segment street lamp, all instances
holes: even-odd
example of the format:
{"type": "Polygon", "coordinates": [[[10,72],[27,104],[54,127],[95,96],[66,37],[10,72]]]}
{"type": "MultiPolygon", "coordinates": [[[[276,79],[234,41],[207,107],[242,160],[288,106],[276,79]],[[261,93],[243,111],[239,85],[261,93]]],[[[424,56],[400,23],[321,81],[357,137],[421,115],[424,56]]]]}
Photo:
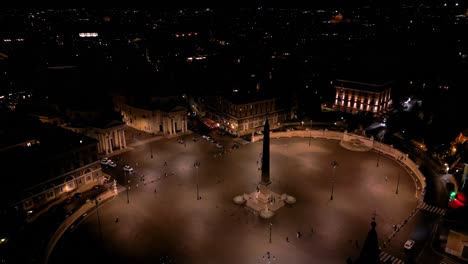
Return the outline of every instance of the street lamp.
{"type": "Polygon", "coordinates": [[[101,241],[102,241],[102,232],[101,223],[99,213],[98,207],[99,209],[98,203],[98,199],[96,196],[95,201],[96,207],[96,211],[98,222],[98,228],[101,241]]]}
{"type": "Polygon", "coordinates": [[[384,131],[380,136],[377,136],[377,142],[379,142],[378,138],[379,139],[380,137],[380,145],[378,151],[377,149],[378,154],[377,152],[378,155],[376,167],[379,167],[380,155],[380,154],[382,147],[382,143],[385,133],[384,131]]]}
{"type": "Polygon", "coordinates": [[[274,224],[270,223],[269,226],[269,243],[272,243],[272,225],[274,224]]]}
{"type": "Polygon", "coordinates": [[[200,200],[201,198],[199,194],[199,185],[198,181],[199,175],[198,169],[200,165],[200,162],[198,160],[194,163],[194,167],[196,168],[196,186],[197,196],[197,200],[200,200]]]}
{"type": "MultiPolygon", "coordinates": [[[[380,155],[380,149],[382,145],[381,141],[380,140],[380,146],[378,150],[377,148],[377,154],[378,154],[376,167],[379,167],[380,155]]],[[[379,142],[379,140],[376,141],[379,142]]]]}
{"type": "Polygon", "coordinates": [[[333,200],[334,189],[334,185],[336,174],[336,169],[338,166],[338,164],[336,160],[333,160],[331,164],[332,168],[333,168],[332,183],[331,193],[330,200],[333,200]]]}
{"type": "Polygon", "coordinates": [[[309,122],[311,123],[310,127],[309,142],[309,148],[311,144],[311,140],[312,128],[312,120],[309,122]]]}
{"type": "Polygon", "coordinates": [[[399,172],[398,176],[396,190],[395,194],[398,194],[399,188],[400,177],[400,173],[399,172]]]}
{"type": "Polygon", "coordinates": [[[127,172],[128,171],[124,170],[125,179],[126,183],[126,189],[127,199],[127,203],[131,202],[129,200],[129,181],[127,176],[127,172]]]}

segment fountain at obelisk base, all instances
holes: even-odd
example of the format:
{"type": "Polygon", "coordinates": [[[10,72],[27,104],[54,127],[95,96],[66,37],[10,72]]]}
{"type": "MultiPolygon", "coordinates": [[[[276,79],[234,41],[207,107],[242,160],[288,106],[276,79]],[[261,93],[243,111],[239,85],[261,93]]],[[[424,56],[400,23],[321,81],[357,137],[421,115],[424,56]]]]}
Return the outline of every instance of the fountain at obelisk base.
{"type": "Polygon", "coordinates": [[[263,218],[269,218],[273,216],[275,211],[284,206],[285,203],[292,204],[296,202],[295,198],[286,194],[280,195],[268,188],[268,185],[271,184],[269,172],[270,172],[270,135],[268,117],[265,123],[263,135],[263,146],[261,174],[261,180],[257,186],[257,190],[249,194],[241,195],[234,197],[233,201],[237,204],[246,204],[247,208],[251,209],[258,213],[263,218]]]}

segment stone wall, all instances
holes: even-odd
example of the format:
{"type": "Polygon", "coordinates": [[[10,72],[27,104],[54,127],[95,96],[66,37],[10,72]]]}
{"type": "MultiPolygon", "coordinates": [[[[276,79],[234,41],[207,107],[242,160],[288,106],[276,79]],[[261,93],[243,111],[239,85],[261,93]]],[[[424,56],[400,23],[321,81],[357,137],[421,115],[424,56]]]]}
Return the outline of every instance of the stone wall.
{"type": "MultiPolygon", "coordinates": [[[[401,150],[396,149],[389,145],[385,144],[379,142],[375,144],[374,140],[359,136],[366,139],[366,145],[369,144],[373,150],[379,152],[392,158],[401,163],[408,171],[415,182],[416,188],[416,197],[422,198],[426,186],[425,177],[419,170],[419,166],[409,159],[407,154],[400,151],[401,150]]],[[[341,132],[324,130],[292,130],[294,131],[276,132],[270,132],[270,138],[290,138],[294,137],[309,138],[318,138],[336,140],[342,141],[346,133],[341,132]]],[[[256,142],[263,139],[263,135],[256,135],[252,137],[252,142],[256,142]]],[[[354,138],[356,135],[353,135],[354,138]]]]}

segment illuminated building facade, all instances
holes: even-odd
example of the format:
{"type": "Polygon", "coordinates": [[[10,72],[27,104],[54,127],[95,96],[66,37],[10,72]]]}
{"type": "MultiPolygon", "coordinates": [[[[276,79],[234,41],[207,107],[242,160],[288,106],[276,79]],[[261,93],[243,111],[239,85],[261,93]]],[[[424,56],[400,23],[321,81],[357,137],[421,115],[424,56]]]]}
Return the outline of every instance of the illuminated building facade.
{"type": "Polygon", "coordinates": [[[204,101],[206,112],[206,116],[219,124],[219,128],[226,131],[232,135],[239,136],[247,135],[253,132],[262,131],[267,116],[272,129],[279,127],[280,123],[284,121],[286,117],[285,112],[281,109],[277,109],[276,98],[266,98],[242,96],[233,96],[229,97],[215,96],[211,97],[207,97],[204,101]]]}
{"type": "Polygon", "coordinates": [[[386,111],[392,104],[390,82],[383,84],[372,84],[352,81],[344,80],[336,80],[334,84],[336,92],[333,108],[339,111],[356,113],[354,112],[363,111],[370,112],[378,115],[386,111]]]}
{"type": "Polygon", "coordinates": [[[187,108],[183,107],[178,101],[177,97],[153,97],[145,102],[139,102],[130,100],[124,96],[114,96],[114,110],[122,114],[124,122],[131,127],[148,133],[159,134],[166,134],[171,135],[179,133],[185,133],[187,130],[187,108]]]}

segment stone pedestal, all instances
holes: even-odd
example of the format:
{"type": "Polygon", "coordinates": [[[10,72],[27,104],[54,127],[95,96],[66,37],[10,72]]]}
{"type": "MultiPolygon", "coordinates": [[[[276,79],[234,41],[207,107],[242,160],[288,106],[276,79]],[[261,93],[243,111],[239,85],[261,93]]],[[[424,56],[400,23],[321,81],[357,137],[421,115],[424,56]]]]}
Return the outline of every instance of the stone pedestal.
{"type": "Polygon", "coordinates": [[[249,197],[246,201],[246,206],[254,211],[259,212],[265,210],[266,206],[270,210],[275,211],[279,209],[285,205],[284,201],[280,198],[283,196],[272,191],[266,186],[260,184],[259,191],[255,191],[247,195],[249,197]]]}

